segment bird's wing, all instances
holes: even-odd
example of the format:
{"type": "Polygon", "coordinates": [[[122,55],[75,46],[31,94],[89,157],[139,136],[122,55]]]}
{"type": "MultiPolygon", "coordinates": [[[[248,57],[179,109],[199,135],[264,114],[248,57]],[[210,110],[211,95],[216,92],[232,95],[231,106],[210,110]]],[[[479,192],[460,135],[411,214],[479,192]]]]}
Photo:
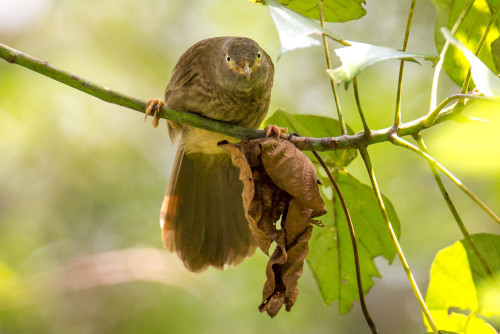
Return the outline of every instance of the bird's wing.
{"type": "MultiPolygon", "coordinates": [[[[182,111],[188,111],[181,107],[186,102],[182,98],[180,102],[178,97],[171,97],[172,92],[187,87],[192,80],[200,74],[199,71],[203,68],[202,63],[206,57],[210,54],[210,48],[213,48],[213,40],[211,44],[210,41],[217,38],[212,38],[214,39],[203,40],[190,47],[180,58],[174,68],[171,79],[166,87],[165,96],[166,105],[182,111]]],[[[183,126],[174,122],[167,122],[170,139],[174,142],[183,126]]]]}
{"type": "Polygon", "coordinates": [[[202,63],[205,62],[207,57],[209,58],[211,53],[210,51],[218,48],[213,44],[219,44],[222,40],[222,38],[211,38],[199,42],[190,47],[180,58],[174,68],[171,79],[166,89],[165,96],[165,100],[166,102],[171,92],[184,86],[200,73],[198,73],[203,67],[202,63]]]}

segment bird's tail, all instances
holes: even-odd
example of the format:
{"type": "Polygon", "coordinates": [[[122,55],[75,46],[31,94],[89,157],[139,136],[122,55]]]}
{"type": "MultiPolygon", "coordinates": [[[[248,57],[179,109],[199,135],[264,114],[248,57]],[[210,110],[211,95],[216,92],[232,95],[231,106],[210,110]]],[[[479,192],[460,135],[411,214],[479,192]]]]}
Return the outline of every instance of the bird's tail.
{"type": "Polygon", "coordinates": [[[180,147],[177,153],[170,181],[162,207],[160,220],[162,228],[162,237],[164,245],[169,251],[176,251],[187,268],[192,271],[202,271],[210,265],[221,269],[226,265],[235,265],[254,253],[256,245],[245,218],[241,194],[243,185],[239,178],[239,170],[231,164],[230,156],[226,154],[187,153],[180,147]]]}

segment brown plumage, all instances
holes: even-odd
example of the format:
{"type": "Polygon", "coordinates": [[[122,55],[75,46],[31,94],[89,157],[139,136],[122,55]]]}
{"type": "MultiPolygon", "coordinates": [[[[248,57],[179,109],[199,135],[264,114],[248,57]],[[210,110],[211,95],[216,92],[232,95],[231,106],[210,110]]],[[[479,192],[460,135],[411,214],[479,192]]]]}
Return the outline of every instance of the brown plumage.
{"type": "MultiPolygon", "coordinates": [[[[166,195],[161,212],[162,239],[166,248],[176,252],[190,271],[202,271],[210,265],[221,269],[226,265],[236,265],[255,251],[256,246],[244,215],[241,193],[243,185],[238,177],[240,171],[232,165],[229,157],[216,144],[227,137],[200,129],[169,122],[169,131],[172,139],[180,135],[180,142],[166,195]]],[[[188,49],[179,59],[165,93],[165,105],[173,109],[197,113],[211,118],[249,127],[258,127],[267,113],[273,81],[274,67],[271,58],[251,39],[239,37],[218,37],[200,41],[188,49]]]]}

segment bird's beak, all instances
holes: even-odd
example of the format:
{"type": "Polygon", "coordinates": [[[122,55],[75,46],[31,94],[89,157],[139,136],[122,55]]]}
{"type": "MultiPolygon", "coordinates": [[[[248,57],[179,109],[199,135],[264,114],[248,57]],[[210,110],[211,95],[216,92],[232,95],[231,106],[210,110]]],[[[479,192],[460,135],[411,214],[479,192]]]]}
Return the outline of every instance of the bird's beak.
{"type": "Polygon", "coordinates": [[[245,61],[245,64],[243,68],[243,73],[247,79],[248,81],[250,78],[251,72],[250,68],[247,61],[246,63],[245,61]]]}

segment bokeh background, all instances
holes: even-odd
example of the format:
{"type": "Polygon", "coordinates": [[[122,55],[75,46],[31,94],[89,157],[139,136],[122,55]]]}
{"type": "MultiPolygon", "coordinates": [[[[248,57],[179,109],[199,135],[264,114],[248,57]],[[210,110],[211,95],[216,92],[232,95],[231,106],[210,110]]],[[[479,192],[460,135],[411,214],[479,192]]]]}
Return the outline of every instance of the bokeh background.
{"type": "MultiPolygon", "coordinates": [[[[158,217],[175,152],[164,125],[156,129],[143,120],[143,114],[106,103],[23,68],[0,60],[0,333],[368,333],[358,302],[350,313],[340,317],[336,303],[325,306],[308,266],[300,280],[300,297],[290,313],[283,311],[273,320],[258,312],[267,257],[259,252],[239,266],[222,271],[210,269],[200,275],[187,272],[175,257],[162,249],[158,217]]],[[[223,35],[239,35],[254,38],[276,60],[279,53],[279,38],[265,7],[246,0],[84,1],[44,0],[0,0],[0,41],[75,74],[138,98],[161,97],[175,62],[186,48],[204,38],[223,35]]],[[[425,294],[429,269],[436,252],[462,238],[435,184],[426,162],[409,152],[385,143],[369,147],[381,189],[393,202],[402,223],[401,243],[421,289],[425,294]]],[[[494,210],[500,213],[500,116],[491,107],[480,105],[466,112],[491,122],[469,124],[446,122],[423,133],[431,152],[494,210]]],[[[295,113],[336,115],[322,48],[311,48],[288,53],[275,62],[276,74],[270,112],[280,107],[295,113]]],[[[424,333],[419,307],[397,259],[390,267],[384,259],[375,259],[382,275],[367,296],[368,307],[381,333],[424,333]]],[[[342,24],[328,24],[328,28],[346,39],[401,48],[410,1],[369,0],[365,18],[342,24]]],[[[383,128],[392,125],[399,61],[378,64],[362,74],[358,80],[365,113],[372,128],[383,128]]],[[[403,121],[413,120],[427,113],[432,71],[430,63],[406,64],[403,97],[403,121]]],[[[436,54],[433,32],[435,9],[430,0],[418,1],[408,50],[436,54]]],[[[470,232],[500,232],[500,228],[450,183],[446,183],[470,232]]],[[[362,129],[350,90],[339,89],[346,119],[355,132],[362,129]]],[[[444,74],[441,79],[440,98],[459,91],[444,74]]],[[[348,169],[363,181],[368,179],[359,157],[348,169]]]]}

